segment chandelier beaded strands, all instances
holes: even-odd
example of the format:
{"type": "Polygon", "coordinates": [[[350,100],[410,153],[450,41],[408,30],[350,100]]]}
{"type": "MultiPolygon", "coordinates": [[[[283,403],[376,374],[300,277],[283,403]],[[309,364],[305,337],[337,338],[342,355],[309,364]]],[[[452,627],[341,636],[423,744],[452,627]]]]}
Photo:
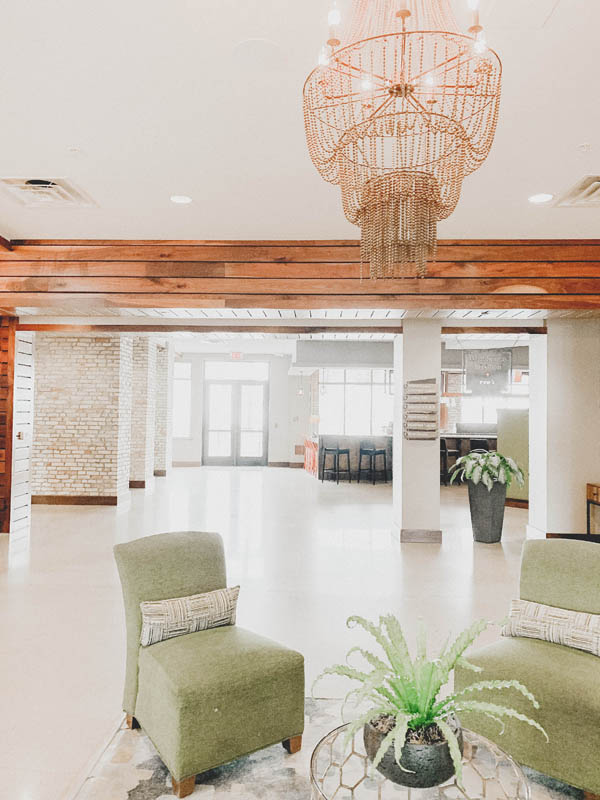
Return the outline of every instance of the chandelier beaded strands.
{"type": "Polygon", "coordinates": [[[324,179],[341,187],[343,209],[348,220],[361,227],[361,259],[374,279],[425,275],[427,261],[436,257],[437,222],[451,214],[458,203],[463,179],[481,165],[491,149],[497,122],[501,82],[501,61],[487,46],[479,17],[479,0],[467,0],[472,22],[466,34],[460,31],[448,0],[350,0],[350,14],[343,31],[340,6],[334,0],[328,15],[329,39],[320,52],[318,65],[304,85],[304,116],[308,148],[312,161],[324,179]]]}

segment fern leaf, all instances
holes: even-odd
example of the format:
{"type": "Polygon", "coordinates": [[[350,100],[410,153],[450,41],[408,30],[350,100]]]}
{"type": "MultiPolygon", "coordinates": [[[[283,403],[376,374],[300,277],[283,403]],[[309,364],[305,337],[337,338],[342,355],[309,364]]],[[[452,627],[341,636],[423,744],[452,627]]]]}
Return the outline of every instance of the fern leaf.
{"type": "Polygon", "coordinates": [[[463,656],[456,660],[456,666],[460,666],[468,670],[479,673],[483,671],[483,668],[477,665],[473,664],[469,661],[463,656]]]}
{"type": "Polygon", "coordinates": [[[535,728],[542,733],[548,742],[549,738],[543,727],[535,721],[513,709],[497,705],[497,704],[480,701],[466,700],[468,701],[456,702],[456,711],[470,711],[493,714],[499,717],[508,717],[516,719],[525,723],[535,728]]]}
{"type": "Polygon", "coordinates": [[[459,635],[444,657],[440,660],[439,664],[441,685],[444,685],[448,681],[450,673],[464,653],[475,640],[488,626],[487,621],[482,619],[475,622],[461,633],[459,635]]]}
{"type": "Polygon", "coordinates": [[[377,751],[372,763],[372,771],[376,770],[376,769],[385,755],[390,746],[393,744],[396,734],[396,728],[393,728],[384,738],[380,746],[377,751]]]}
{"type": "Polygon", "coordinates": [[[413,664],[408,646],[399,621],[393,614],[387,614],[380,618],[382,623],[386,629],[397,659],[400,664],[401,668],[398,672],[405,675],[410,679],[414,679],[414,675],[413,664]]]}
{"type": "Polygon", "coordinates": [[[408,726],[409,718],[405,715],[398,714],[396,717],[396,728],[395,726],[396,735],[394,738],[394,751],[395,759],[398,765],[402,770],[408,772],[408,770],[403,767],[401,763],[402,753],[404,748],[408,726]]]}
{"type": "Polygon", "coordinates": [[[484,681],[479,681],[468,686],[464,689],[452,696],[454,700],[458,699],[471,692],[478,691],[502,689],[514,689],[519,692],[531,702],[535,709],[539,709],[539,704],[534,695],[522,684],[515,680],[486,680],[484,681]]]}
{"type": "Polygon", "coordinates": [[[462,782],[462,757],[458,740],[454,732],[445,720],[439,719],[436,722],[444,736],[448,744],[449,750],[455,770],[456,781],[459,788],[464,791],[464,788],[462,782]]]}
{"type": "Polygon", "coordinates": [[[383,673],[388,673],[392,671],[388,665],[387,665],[379,658],[374,654],[356,645],[349,650],[346,656],[346,660],[349,661],[350,657],[355,653],[359,654],[375,669],[379,670],[383,673]]]}
{"type": "Polygon", "coordinates": [[[346,623],[349,628],[359,625],[373,637],[384,651],[389,661],[392,668],[395,672],[403,672],[402,665],[398,660],[395,653],[395,649],[390,642],[382,630],[381,627],[361,616],[353,615],[348,618],[346,623]]]}

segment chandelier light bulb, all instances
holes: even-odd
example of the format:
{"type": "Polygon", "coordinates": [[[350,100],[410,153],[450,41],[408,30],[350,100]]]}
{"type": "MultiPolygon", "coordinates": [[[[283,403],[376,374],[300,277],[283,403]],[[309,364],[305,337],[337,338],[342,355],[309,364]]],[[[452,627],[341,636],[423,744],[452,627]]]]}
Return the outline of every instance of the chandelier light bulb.
{"type": "Polygon", "coordinates": [[[327,49],[325,45],[323,45],[319,53],[318,60],[318,64],[321,66],[328,66],[330,62],[329,55],[327,49]]]}
{"type": "Polygon", "coordinates": [[[480,55],[485,53],[487,50],[487,44],[484,32],[481,30],[477,33],[476,40],[474,46],[475,52],[480,55]]]}
{"type": "Polygon", "coordinates": [[[371,80],[368,78],[363,78],[361,82],[361,89],[364,91],[369,91],[373,88],[373,84],[371,80]]]}
{"type": "Polygon", "coordinates": [[[334,3],[328,14],[328,22],[329,26],[338,26],[341,22],[341,10],[337,7],[337,3],[334,3]]]}

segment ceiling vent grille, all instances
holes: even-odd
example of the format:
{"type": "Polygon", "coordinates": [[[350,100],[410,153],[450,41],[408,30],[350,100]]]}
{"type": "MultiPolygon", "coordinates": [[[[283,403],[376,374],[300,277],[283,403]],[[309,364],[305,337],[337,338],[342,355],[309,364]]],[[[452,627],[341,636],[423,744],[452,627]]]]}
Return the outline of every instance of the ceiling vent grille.
{"type": "Polygon", "coordinates": [[[30,207],[87,207],[95,205],[91,198],[65,178],[42,179],[38,178],[6,178],[0,178],[0,183],[4,188],[19,204],[30,207]]]}
{"type": "Polygon", "coordinates": [[[600,207],[600,176],[594,175],[587,175],[579,181],[556,201],[555,206],[560,207],[583,208],[596,208],[600,207]]]}

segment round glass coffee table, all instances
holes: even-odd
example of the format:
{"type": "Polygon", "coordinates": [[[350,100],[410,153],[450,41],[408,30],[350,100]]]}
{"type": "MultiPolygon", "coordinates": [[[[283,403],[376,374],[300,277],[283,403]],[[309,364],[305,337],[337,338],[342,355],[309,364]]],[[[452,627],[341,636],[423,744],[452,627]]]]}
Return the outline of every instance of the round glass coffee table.
{"type": "Polygon", "coordinates": [[[312,800],[412,800],[491,800],[530,800],[530,790],[528,782],[520,766],[494,743],[464,728],[463,782],[464,791],[458,787],[454,778],[439,786],[427,789],[412,789],[392,783],[376,771],[372,777],[370,766],[362,740],[362,730],[355,734],[351,743],[344,747],[344,737],[348,725],[343,725],[330,732],[318,743],[311,757],[310,771],[312,800]]]}

